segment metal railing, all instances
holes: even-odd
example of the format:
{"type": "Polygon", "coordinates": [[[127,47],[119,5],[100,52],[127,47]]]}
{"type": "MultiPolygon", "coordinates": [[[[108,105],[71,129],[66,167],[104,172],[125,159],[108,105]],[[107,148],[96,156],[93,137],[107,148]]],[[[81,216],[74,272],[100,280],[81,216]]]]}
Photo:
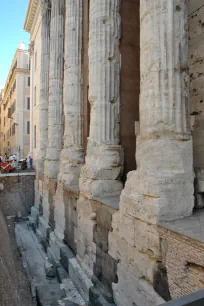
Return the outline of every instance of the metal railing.
{"type": "Polygon", "coordinates": [[[193,293],[193,294],[185,296],[184,296],[176,300],[171,301],[167,303],[160,305],[161,306],[204,306],[204,290],[193,293]]]}

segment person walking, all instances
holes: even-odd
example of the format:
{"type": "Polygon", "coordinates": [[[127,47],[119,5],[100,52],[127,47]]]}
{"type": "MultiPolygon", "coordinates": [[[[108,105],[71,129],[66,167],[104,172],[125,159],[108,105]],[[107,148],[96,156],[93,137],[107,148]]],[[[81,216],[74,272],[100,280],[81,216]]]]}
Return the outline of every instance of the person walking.
{"type": "Polygon", "coordinates": [[[33,167],[33,162],[32,155],[30,153],[29,160],[29,164],[31,170],[33,167]]]}

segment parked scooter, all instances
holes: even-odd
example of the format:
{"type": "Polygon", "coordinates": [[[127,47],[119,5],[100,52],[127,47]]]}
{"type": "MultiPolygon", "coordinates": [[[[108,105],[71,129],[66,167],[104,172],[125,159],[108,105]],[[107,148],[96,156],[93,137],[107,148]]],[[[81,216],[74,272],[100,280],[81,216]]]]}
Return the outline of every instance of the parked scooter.
{"type": "Polygon", "coordinates": [[[18,163],[18,167],[20,170],[24,170],[27,169],[27,160],[25,159],[20,159],[18,163]]]}

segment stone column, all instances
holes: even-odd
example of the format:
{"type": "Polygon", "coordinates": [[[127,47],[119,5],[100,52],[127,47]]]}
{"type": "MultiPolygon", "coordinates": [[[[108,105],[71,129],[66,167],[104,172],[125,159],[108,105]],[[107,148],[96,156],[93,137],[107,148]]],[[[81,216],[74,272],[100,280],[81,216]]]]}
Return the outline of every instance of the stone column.
{"type": "Polygon", "coordinates": [[[65,46],[64,51],[65,55],[64,68],[64,90],[63,101],[65,121],[64,140],[64,147],[61,153],[60,160],[60,171],[59,180],[63,181],[65,185],[78,185],[81,166],[84,162],[83,135],[82,121],[83,101],[82,88],[83,84],[82,67],[82,16],[83,0],[66,0],[66,12],[65,35],[65,46]]]}
{"type": "Polygon", "coordinates": [[[120,100],[120,92],[119,88],[120,80],[120,55],[119,51],[120,29],[120,17],[119,13],[120,7],[120,0],[90,0],[90,21],[89,44],[89,101],[91,104],[91,111],[90,134],[88,144],[86,160],[86,164],[82,169],[80,181],[80,191],[90,197],[98,197],[112,195],[118,195],[122,189],[122,185],[120,181],[121,167],[121,147],[119,143],[120,100]]]}
{"type": "Polygon", "coordinates": [[[65,210],[64,187],[74,186],[78,185],[81,166],[84,162],[83,138],[82,121],[82,110],[83,104],[82,88],[83,84],[82,71],[82,18],[83,0],[65,0],[66,8],[65,34],[64,51],[64,81],[63,102],[65,123],[64,136],[64,146],[60,156],[60,172],[58,178],[58,184],[55,199],[55,233],[60,240],[64,240],[65,222],[65,210]]]}
{"type": "Polygon", "coordinates": [[[37,169],[38,175],[44,175],[44,164],[48,142],[48,110],[49,88],[49,74],[50,52],[50,23],[51,7],[50,0],[41,0],[41,13],[42,17],[41,30],[41,68],[40,101],[40,105],[39,118],[40,138],[39,151],[37,165],[37,169]]]}
{"type": "Polygon", "coordinates": [[[140,4],[141,32],[141,83],[140,106],[140,134],[137,140],[137,150],[136,154],[137,166],[137,171],[130,173],[121,198],[121,207],[126,210],[128,214],[148,222],[155,223],[159,221],[172,220],[188,216],[192,213],[194,202],[193,192],[194,194],[193,182],[194,178],[193,169],[192,141],[190,133],[189,87],[188,48],[188,9],[186,0],[158,0],[154,1],[142,0],[140,4]]]}
{"type": "Polygon", "coordinates": [[[48,118],[48,146],[46,155],[45,170],[45,175],[47,178],[56,181],[59,169],[59,161],[60,153],[62,149],[63,131],[63,82],[64,60],[64,0],[51,0],[51,21],[50,26],[51,30],[50,39],[50,55],[49,78],[49,95],[48,118]]]}
{"type": "Polygon", "coordinates": [[[136,152],[137,170],[129,173],[128,178],[120,199],[120,210],[112,218],[112,225],[113,231],[109,233],[109,254],[118,261],[117,271],[118,283],[113,286],[116,305],[123,306],[134,304],[147,306],[154,305],[160,305],[163,300],[170,300],[169,287],[166,271],[157,224],[165,221],[178,219],[191,215],[194,203],[194,191],[193,184],[194,180],[193,167],[192,141],[190,133],[189,116],[189,81],[188,58],[188,9],[186,0],[140,0],[140,20],[141,32],[140,39],[141,57],[140,61],[141,67],[140,122],[140,130],[137,140],[136,152]]]}
{"type": "MultiPolygon", "coordinates": [[[[34,153],[33,152],[33,119],[33,111],[32,113],[33,107],[33,84],[34,76],[33,78],[34,64],[34,41],[31,41],[30,44],[29,48],[30,56],[30,102],[31,100],[30,109],[31,109],[30,114],[30,136],[31,134],[30,141],[30,152],[34,153]]],[[[20,159],[20,156],[19,157],[20,159]]]]}

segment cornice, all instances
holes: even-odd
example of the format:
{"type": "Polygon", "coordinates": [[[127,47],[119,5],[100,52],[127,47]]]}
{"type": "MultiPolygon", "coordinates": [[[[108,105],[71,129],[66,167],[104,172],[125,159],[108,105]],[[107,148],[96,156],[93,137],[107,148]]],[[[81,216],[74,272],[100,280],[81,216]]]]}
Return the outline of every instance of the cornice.
{"type": "Polygon", "coordinates": [[[24,28],[27,32],[31,33],[33,27],[33,23],[36,18],[36,14],[39,12],[40,6],[40,0],[30,0],[29,3],[28,9],[27,12],[26,19],[24,24],[24,28]]]}

